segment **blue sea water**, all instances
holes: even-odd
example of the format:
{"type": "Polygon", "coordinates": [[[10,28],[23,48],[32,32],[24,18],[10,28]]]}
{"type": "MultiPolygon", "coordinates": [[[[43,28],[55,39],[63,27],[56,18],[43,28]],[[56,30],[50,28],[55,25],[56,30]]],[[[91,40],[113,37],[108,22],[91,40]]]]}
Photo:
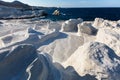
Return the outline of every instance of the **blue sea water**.
{"type": "Polygon", "coordinates": [[[53,20],[66,20],[72,18],[72,19],[81,18],[86,21],[93,21],[96,17],[110,20],[120,20],[120,8],[50,8],[52,9],[50,9],[46,11],[50,14],[45,18],[53,20]],[[59,16],[53,16],[52,13],[57,9],[61,12],[61,15],[59,16]]]}

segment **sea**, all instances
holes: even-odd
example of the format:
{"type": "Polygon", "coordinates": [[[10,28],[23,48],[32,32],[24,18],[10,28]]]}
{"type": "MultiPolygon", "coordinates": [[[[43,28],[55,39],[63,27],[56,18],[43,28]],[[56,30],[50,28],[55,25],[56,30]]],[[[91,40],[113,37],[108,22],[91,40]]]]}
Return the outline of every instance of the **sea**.
{"type": "Polygon", "coordinates": [[[114,21],[119,20],[120,20],[120,8],[115,8],[117,7],[111,8],[113,7],[109,8],[111,7],[107,8],[102,8],[104,7],[100,8],[51,8],[47,9],[48,15],[48,16],[44,18],[49,19],[56,21],[57,20],[63,20],[74,19],[81,18],[85,21],[92,21],[96,18],[101,18],[109,20],[116,20],[114,21]],[[61,15],[57,16],[52,15],[52,13],[57,9],[60,11],[61,15]]]}

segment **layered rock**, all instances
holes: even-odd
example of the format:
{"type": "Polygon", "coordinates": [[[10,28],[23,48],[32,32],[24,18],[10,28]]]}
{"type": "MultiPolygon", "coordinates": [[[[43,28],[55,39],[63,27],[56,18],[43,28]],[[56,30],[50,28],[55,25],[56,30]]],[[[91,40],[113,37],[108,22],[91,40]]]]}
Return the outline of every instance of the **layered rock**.
{"type": "Polygon", "coordinates": [[[12,18],[16,17],[18,15],[19,15],[23,14],[18,10],[17,9],[4,6],[0,6],[0,18],[1,18],[14,17],[12,18]],[[13,16],[13,15],[14,15],[14,16],[13,16]]]}
{"type": "Polygon", "coordinates": [[[0,19],[24,19],[37,17],[46,16],[48,15],[46,11],[44,10],[29,10],[23,11],[16,8],[4,6],[0,6],[0,19]]]}

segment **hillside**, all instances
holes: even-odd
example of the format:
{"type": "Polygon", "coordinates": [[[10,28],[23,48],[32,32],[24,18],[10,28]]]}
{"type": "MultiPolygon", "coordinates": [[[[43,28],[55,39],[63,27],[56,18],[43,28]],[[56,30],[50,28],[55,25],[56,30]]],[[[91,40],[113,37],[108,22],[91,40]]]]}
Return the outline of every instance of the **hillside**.
{"type": "Polygon", "coordinates": [[[17,8],[24,8],[28,9],[32,8],[30,5],[22,3],[23,2],[18,1],[8,2],[0,1],[0,6],[4,6],[17,8]]]}

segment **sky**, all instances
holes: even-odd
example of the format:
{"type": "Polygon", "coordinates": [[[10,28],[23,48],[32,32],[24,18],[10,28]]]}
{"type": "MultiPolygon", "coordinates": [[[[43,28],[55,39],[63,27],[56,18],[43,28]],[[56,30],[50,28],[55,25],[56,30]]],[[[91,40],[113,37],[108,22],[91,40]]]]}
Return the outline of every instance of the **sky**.
{"type": "MultiPolygon", "coordinates": [[[[20,1],[30,5],[37,6],[53,7],[120,7],[120,0],[18,0],[20,1]]],[[[10,2],[15,0],[2,0],[5,1],[7,1],[10,2]]]]}

